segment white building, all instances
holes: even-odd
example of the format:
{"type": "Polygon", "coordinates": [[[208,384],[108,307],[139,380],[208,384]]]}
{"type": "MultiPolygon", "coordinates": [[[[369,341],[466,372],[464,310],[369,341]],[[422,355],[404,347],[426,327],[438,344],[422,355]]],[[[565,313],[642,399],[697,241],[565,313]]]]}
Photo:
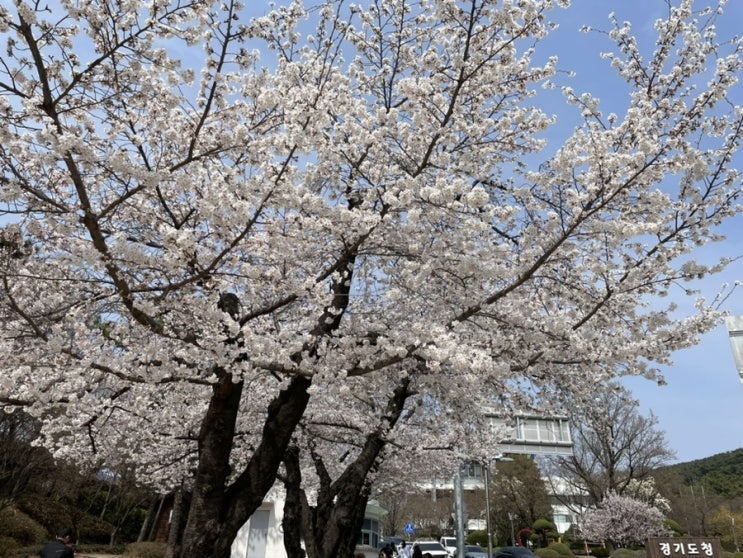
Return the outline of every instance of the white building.
{"type": "Polygon", "coordinates": [[[579,528],[581,517],[588,507],[589,503],[589,496],[587,491],[578,488],[558,477],[549,477],[544,479],[547,490],[550,497],[554,524],[558,533],[563,534],[574,525],[579,528]]]}
{"type": "MultiPolygon", "coordinates": [[[[231,558],[286,558],[286,552],[284,547],[282,523],[285,495],[279,485],[274,485],[261,506],[240,529],[232,545],[231,552],[231,558]]],[[[387,513],[376,502],[370,501],[367,506],[361,537],[358,550],[364,553],[368,556],[376,558],[377,554],[375,548],[379,540],[379,531],[380,520],[387,513]]]]}

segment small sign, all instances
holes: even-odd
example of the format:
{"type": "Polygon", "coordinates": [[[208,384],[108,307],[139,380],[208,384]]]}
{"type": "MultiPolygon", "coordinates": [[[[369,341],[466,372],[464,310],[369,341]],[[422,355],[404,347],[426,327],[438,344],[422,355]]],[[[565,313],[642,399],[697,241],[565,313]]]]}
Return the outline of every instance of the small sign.
{"type": "Polygon", "coordinates": [[[407,535],[413,535],[415,532],[415,530],[412,522],[407,522],[404,531],[407,535]]]}
{"type": "Polygon", "coordinates": [[[723,552],[719,538],[703,538],[686,537],[682,538],[652,538],[647,540],[645,548],[646,552],[648,558],[722,558],[723,552]]]}

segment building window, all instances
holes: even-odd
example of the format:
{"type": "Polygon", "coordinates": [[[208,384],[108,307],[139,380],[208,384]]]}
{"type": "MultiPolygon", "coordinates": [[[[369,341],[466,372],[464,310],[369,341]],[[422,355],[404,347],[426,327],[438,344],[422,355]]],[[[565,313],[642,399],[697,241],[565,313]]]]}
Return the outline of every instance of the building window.
{"type": "Polygon", "coordinates": [[[357,543],[359,545],[368,545],[376,548],[379,541],[379,522],[376,520],[365,518],[363,524],[361,533],[357,543]]]}
{"type": "Polygon", "coordinates": [[[460,470],[463,478],[468,479],[480,479],[484,478],[483,468],[481,464],[476,462],[463,463],[460,470]]]}
{"type": "Polygon", "coordinates": [[[555,444],[564,443],[570,443],[571,439],[568,421],[563,419],[547,419],[516,417],[516,439],[520,441],[555,444]]]}

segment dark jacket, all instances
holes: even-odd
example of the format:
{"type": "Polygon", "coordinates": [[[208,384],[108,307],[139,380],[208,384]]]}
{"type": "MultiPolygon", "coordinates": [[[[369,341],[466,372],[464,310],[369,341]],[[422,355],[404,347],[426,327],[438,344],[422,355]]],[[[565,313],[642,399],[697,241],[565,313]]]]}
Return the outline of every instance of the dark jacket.
{"type": "Polygon", "coordinates": [[[48,544],[42,549],[40,554],[41,558],[74,558],[74,553],[73,549],[64,544],[62,541],[56,540],[48,544]]]}

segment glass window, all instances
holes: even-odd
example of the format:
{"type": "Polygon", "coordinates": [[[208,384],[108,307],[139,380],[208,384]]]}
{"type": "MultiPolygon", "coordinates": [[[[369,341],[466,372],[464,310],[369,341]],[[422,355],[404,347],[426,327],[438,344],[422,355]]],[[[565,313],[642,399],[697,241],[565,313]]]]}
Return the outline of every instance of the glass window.
{"type": "Polygon", "coordinates": [[[376,520],[365,518],[363,522],[362,529],[357,544],[362,545],[368,545],[376,547],[379,539],[379,522],[376,520]]]}

